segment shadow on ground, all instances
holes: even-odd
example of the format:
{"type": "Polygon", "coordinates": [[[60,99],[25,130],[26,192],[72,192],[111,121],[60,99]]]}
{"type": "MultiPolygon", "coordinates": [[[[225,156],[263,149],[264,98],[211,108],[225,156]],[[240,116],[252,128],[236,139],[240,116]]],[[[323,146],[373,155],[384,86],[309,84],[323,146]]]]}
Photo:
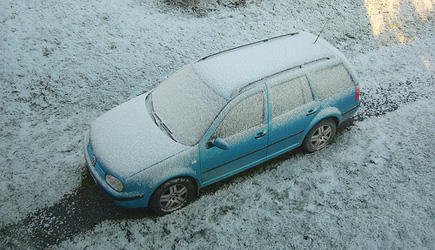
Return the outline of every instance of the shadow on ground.
{"type": "MultiPolygon", "coordinates": [[[[103,221],[130,218],[130,219],[148,217],[153,217],[146,209],[124,209],[115,205],[109,199],[95,184],[87,171],[80,187],[72,194],[67,195],[58,203],[52,206],[41,209],[16,224],[9,225],[1,230],[1,234],[10,239],[4,245],[10,248],[30,248],[43,249],[49,246],[57,244],[67,239],[70,239],[79,234],[90,230],[103,221]]],[[[85,164],[81,168],[86,169],[85,164]]]]}

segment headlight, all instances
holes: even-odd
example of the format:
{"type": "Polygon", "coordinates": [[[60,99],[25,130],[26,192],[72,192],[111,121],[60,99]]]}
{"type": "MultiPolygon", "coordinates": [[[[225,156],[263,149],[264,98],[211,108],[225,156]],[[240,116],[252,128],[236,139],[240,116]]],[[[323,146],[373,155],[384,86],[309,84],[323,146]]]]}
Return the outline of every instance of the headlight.
{"type": "Polygon", "coordinates": [[[106,175],[105,178],[106,182],[115,190],[119,192],[121,192],[123,189],[123,185],[121,181],[115,177],[110,175],[106,175]]]}

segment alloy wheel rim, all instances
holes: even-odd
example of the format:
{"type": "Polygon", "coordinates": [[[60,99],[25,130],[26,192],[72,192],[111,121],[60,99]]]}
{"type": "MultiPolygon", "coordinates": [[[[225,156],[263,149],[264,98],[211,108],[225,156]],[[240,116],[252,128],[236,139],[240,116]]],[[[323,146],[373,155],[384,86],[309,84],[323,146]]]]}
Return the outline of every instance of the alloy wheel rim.
{"type": "Polygon", "coordinates": [[[177,184],[178,185],[173,185],[168,188],[162,195],[160,198],[160,203],[162,210],[167,211],[167,212],[175,210],[181,207],[186,200],[188,193],[187,187],[183,185],[177,184]]]}
{"type": "Polygon", "coordinates": [[[324,147],[328,143],[330,139],[332,134],[332,130],[331,126],[325,125],[321,126],[313,133],[313,134],[311,138],[311,146],[315,149],[320,149],[324,147]]]}

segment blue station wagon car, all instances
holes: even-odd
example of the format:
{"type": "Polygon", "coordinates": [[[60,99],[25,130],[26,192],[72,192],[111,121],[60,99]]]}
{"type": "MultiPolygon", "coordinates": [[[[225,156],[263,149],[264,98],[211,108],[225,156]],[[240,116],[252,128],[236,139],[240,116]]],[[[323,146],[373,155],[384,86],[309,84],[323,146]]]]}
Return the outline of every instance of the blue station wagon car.
{"type": "Polygon", "coordinates": [[[355,72],[342,53],[324,40],[304,32],[298,32],[268,39],[227,50],[205,57],[182,68],[152,90],[112,109],[95,120],[85,138],[85,157],[91,174],[97,183],[117,205],[128,208],[147,207],[159,215],[170,213],[188,204],[198,193],[199,189],[250,168],[297,147],[301,146],[309,153],[322,149],[333,139],[337,126],[356,112],[360,104],[358,79],[355,72]]]}

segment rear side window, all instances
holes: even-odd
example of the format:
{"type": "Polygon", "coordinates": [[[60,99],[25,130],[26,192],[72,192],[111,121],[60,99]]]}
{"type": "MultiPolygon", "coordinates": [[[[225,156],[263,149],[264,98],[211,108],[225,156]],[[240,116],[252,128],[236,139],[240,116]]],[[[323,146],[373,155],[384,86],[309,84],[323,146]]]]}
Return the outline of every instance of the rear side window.
{"type": "Polygon", "coordinates": [[[237,104],[231,109],[218,127],[215,132],[214,138],[227,138],[231,136],[259,125],[264,122],[264,92],[262,91],[248,97],[241,101],[237,104]]]}
{"type": "Polygon", "coordinates": [[[270,88],[271,101],[272,105],[272,115],[274,118],[284,114],[296,108],[312,101],[313,101],[313,97],[307,78],[304,76],[286,82],[275,85],[270,88]]]}
{"type": "Polygon", "coordinates": [[[317,93],[320,100],[327,98],[336,94],[350,87],[355,86],[348,72],[344,66],[341,64],[332,67],[323,69],[319,71],[313,73],[312,76],[317,93]]]}

